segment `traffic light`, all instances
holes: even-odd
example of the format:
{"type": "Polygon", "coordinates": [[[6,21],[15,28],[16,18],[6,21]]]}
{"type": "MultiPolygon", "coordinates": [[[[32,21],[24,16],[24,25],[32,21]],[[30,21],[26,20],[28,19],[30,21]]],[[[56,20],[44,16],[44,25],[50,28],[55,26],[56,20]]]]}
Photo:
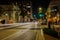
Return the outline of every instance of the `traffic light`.
{"type": "Polygon", "coordinates": [[[38,13],[38,15],[40,19],[44,19],[45,18],[44,9],[45,11],[44,7],[39,7],[38,10],[39,8],[38,13]]]}
{"type": "Polygon", "coordinates": [[[44,17],[44,15],[45,14],[41,13],[40,12],[39,17],[44,17]]]}
{"type": "Polygon", "coordinates": [[[39,17],[38,13],[34,12],[33,14],[32,12],[32,17],[35,19],[39,19],[39,17]]]}
{"type": "Polygon", "coordinates": [[[37,18],[36,15],[36,13],[34,13],[32,14],[33,18],[37,18]]]}
{"type": "Polygon", "coordinates": [[[44,18],[44,13],[40,12],[42,13],[38,13],[39,18],[43,18],[42,19],[44,18]]]}
{"type": "Polygon", "coordinates": [[[37,15],[33,15],[34,19],[36,16],[37,15]]]}

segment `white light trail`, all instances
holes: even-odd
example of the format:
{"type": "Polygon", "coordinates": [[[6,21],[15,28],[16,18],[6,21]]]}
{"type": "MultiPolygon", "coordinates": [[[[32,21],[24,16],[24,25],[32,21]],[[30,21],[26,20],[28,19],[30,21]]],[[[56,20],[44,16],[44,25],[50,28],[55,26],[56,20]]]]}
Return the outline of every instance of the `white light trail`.
{"type": "Polygon", "coordinates": [[[33,25],[28,25],[23,27],[27,27],[28,28],[24,30],[20,30],[13,34],[7,37],[2,39],[3,40],[10,39],[11,40],[15,38],[20,36],[28,31],[29,31],[32,26],[33,25]]]}
{"type": "Polygon", "coordinates": [[[18,23],[6,24],[0,24],[0,26],[7,26],[18,25],[24,25],[29,24],[33,24],[35,22],[28,22],[26,23],[18,23]]]}
{"type": "MultiPolygon", "coordinates": [[[[0,26],[4,26],[0,28],[0,30],[11,28],[16,27],[18,27],[26,25],[31,25],[32,24],[33,26],[34,22],[29,22],[25,23],[19,23],[7,24],[0,24],[0,26]]],[[[27,28],[25,27],[20,27],[23,28],[27,28]]],[[[35,25],[36,25],[36,24],[35,23],[35,25]]]]}

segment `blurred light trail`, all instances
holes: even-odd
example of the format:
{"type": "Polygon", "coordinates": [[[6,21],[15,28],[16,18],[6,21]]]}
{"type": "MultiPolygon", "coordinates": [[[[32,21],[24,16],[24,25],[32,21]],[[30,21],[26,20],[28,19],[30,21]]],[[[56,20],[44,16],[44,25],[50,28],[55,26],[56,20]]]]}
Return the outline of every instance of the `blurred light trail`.
{"type": "Polygon", "coordinates": [[[30,30],[30,29],[32,25],[28,25],[23,27],[27,27],[28,28],[24,30],[20,30],[13,34],[1,40],[7,40],[8,39],[12,40],[14,38],[18,37],[23,34],[30,30]]]}
{"type": "MultiPolygon", "coordinates": [[[[11,28],[16,27],[28,25],[29,25],[33,24],[31,25],[35,24],[35,27],[37,22],[29,22],[27,23],[20,23],[8,24],[0,24],[0,26],[4,26],[0,28],[0,30],[11,28]]],[[[27,28],[27,26],[25,27],[20,27],[23,28],[27,28]]]]}
{"type": "Polygon", "coordinates": [[[16,25],[14,26],[19,25],[24,25],[29,24],[33,24],[35,22],[28,22],[26,23],[17,23],[5,24],[0,24],[0,26],[9,26],[16,25]]]}

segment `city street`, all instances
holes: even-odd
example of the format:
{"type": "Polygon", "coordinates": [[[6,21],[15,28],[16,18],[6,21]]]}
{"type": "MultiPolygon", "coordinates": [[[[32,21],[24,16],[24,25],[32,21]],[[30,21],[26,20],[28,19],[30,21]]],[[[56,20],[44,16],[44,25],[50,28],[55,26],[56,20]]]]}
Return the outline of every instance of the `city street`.
{"type": "Polygon", "coordinates": [[[44,37],[43,32],[40,27],[40,30],[39,27],[37,27],[34,23],[33,25],[31,24],[29,25],[25,25],[17,27],[8,28],[0,30],[0,40],[44,40],[44,37]]]}
{"type": "Polygon", "coordinates": [[[43,33],[43,28],[48,28],[47,25],[37,25],[37,23],[36,22],[33,24],[31,23],[30,24],[22,24],[22,25],[19,25],[17,22],[16,24],[18,24],[18,25],[12,24],[11,26],[10,24],[7,24],[10,25],[10,26],[5,25],[6,27],[0,27],[0,40],[45,40],[45,39],[48,40],[50,38],[50,39],[55,39],[55,38],[51,37],[43,33]],[[48,38],[49,37],[49,38],[48,38]]]}
{"type": "Polygon", "coordinates": [[[60,0],[0,0],[0,40],[60,40],[60,0]]]}

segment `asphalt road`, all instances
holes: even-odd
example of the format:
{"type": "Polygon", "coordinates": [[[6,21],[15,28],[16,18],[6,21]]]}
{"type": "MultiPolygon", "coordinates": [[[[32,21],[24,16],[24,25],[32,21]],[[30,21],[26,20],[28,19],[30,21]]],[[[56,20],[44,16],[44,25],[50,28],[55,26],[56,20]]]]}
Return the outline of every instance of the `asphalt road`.
{"type": "Polygon", "coordinates": [[[16,27],[6,29],[0,30],[0,40],[44,40],[44,37],[42,29],[38,29],[38,30],[34,28],[39,28],[37,26],[32,24],[33,25],[28,25],[16,27]],[[34,29],[31,29],[32,28],[34,29]]]}

